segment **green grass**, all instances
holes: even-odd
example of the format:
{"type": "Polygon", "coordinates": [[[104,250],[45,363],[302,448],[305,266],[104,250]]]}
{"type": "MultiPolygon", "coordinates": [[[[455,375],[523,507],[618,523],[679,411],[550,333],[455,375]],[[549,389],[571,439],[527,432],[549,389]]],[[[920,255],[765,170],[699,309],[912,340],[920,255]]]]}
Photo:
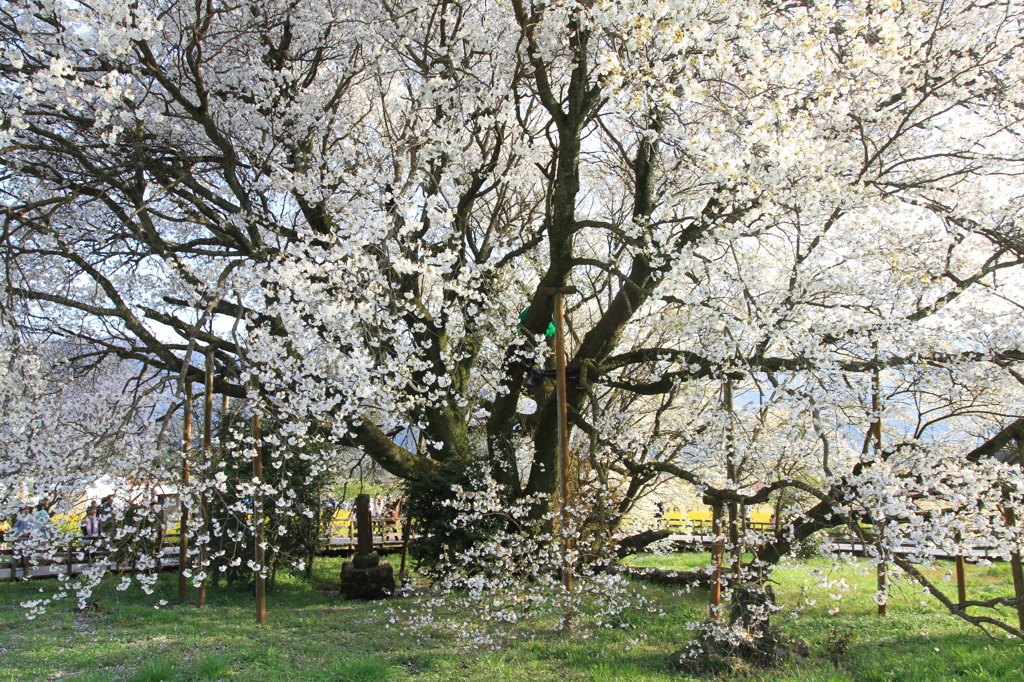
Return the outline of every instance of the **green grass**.
{"type": "Polygon", "coordinates": [[[371,656],[367,657],[342,658],[335,661],[331,668],[322,679],[332,682],[376,682],[393,677],[397,672],[392,664],[379,658],[371,656]]]}
{"type": "Polygon", "coordinates": [[[197,660],[194,678],[198,680],[214,680],[221,679],[222,675],[225,675],[232,662],[232,658],[226,654],[216,653],[208,653],[197,660]]]}
{"type": "Polygon", "coordinates": [[[173,682],[177,677],[177,666],[173,660],[168,660],[157,659],[147,661],[139,666],[138,670],[129,678],[134,682],[173,682]]]}
{"type": "MultiPolygon", "coordinates": [[[[567,635],[557,631],[555,620],[520,628],[521,638],[498,650],[468,650],[447,632],[433,628],[412,639],[388,627],[384,604],[345,602],[337,597],[338,560],[323,560],[312,583],[293,576],[282,576],[269,596],[268,624],[254,625],[254,601],[247,588],[209,589],[207,606],[175,606],[176,582],[172,575],[163,576],[151,597],[133,587],[121,593],[108,584],[94,594],[101,611],[71,614],[72,602],[58,602],[45,614],[29,622],[17,603],[57,590],[58,582],[0,583],[0,680],[124,681],[267,680],[442,682],[461,680],[485,682],[675,682],[688,679],[671,669],[668,657],[692,636],[683,626],[706,616],[707,591],[677,594],[672,590],[648,586],[642,593],[656,600],[664,613],[632,613],[627,620],[636,627],[567,635]],[[171,603],[158,610],[153,608],[161,598],[171,603]]],[[[871,681],[1024,680],[1024,646],[1004,638],[990,639],[976,629],[952,618],[914,584],[896,584],[886,618],[875,615],[873,567],[863,563],[834,570],[825,560],[813,560],[778,570],[774,577],[782,609],[773,621],[788,634],[808,640],[812,656],[793,659],[776,669],[743,678],[753,680],[871,681]],[[849,645],[835,668],[826,652],[830,637],[851,633],[849,645]],[[841,601],[833,601],[818,580],[846,582],[841,601]]],[[[973,598],[1011,593],[1008,565],[969,568],[968,585],[973,598]]],[[[632,563],[685,570],[704,564],[707,555],[636,556],[632,563]]],[[[942,565],[934,574],[949,594],[955,593],[954,583],[940,580],[947,567],[942,565]]]]}

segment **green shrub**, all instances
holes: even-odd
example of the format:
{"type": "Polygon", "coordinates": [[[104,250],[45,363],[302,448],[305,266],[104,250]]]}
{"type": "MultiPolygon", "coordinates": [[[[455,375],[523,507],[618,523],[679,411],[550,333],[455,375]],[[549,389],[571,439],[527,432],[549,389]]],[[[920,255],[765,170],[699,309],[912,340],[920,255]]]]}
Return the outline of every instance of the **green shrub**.
{"type": "Polygon", "coordinates": [[[464,460],[446,462],[438,473],[407,482],[405,486],[406,505],[405,512],[414,525],[417,538],[410,543],[412,551],[427,568],[433,568],[444,553],[458,554],[493,535],[505,526],[505,520],[499,517],[487,517],[463,527],[454,528],[453,524],[460,511],[454,507],[445,505],[445,501],[452,501],[457,498],[452,486],[458,486],[467,491],[479,489],[483,487],[471,477],[471,473],[479,468],[464,460]]]}

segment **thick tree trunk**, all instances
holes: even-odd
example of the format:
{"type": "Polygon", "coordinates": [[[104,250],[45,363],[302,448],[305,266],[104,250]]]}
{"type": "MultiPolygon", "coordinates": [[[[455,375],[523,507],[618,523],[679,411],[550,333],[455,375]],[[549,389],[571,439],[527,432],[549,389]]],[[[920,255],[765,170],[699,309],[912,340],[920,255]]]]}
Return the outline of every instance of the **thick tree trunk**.
{"type": "Polygon", "coordinates": [[[667,529],[659,529],[657,530],[647,530],[621,539],[616,543],[615,554],[616,558],[621,560],[630,555],[635,554],[640,552],[649,545],[653,543],[671,536],[672,532],[667,529]]]}

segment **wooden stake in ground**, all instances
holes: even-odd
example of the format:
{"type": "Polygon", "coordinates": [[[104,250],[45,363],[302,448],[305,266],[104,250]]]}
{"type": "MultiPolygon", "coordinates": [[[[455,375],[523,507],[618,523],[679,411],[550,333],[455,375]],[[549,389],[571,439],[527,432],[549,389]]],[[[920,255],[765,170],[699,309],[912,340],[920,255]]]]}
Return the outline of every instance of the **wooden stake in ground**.
{"type": "MultiPolygon", "coordinates": [[[[253,437],[255,442],[254,470],[253,474],[258,486],[253,498],[253,521],[255,529],[255,560],[257,567],[255,578],[256,624],[264,624],[266,620],[265,571],[264,525],[263,512],[262,487],[263,477],[261,433],[259,416],[254,409],[251,420],[253,437]]],[[[255,376],[252,382],[253,397],[257,394],[258,386],[255,376]]]]}
{"type": "Polygon", "coordinates": [[[721,599],[721,589],[723,554],[722,514],[721,505],[718,500],[711,500],[712,506],[712,534],[714,539],[712,547],[712,559],[713,571],[711,579],[710,612],[712,620],[720,620],[722,616],[721,599]]]}
{"type": "MultiPolygon", "coordinates": [[[[206,349],[205,362],[205,381],[203,427],[203,467],[208,469],[211,457],[212,443],[213,382],[214,374],[214,350],[211,346],[206,349]]],[[[202,521],[201,522],[204,527],[209,528],[209,505],[206,493],[204,491],[201,495],[202,521]]],[[[204,606],[206,602],[206,579],[205,574],[199,585],[197,595],[197,606],[204,606]]],[[[207,554],[204,546],[200,543],[200,554],[199,559],[200,569],[204,574],[207,570],[207,554]]]]}
{"type": "Polygon", "coordinates": [[[564,311],[563,300],[564,294],[577,293],[576,287],[570,286],[541,288],[538,292],[542,295],[550,295],[554,297],[556,376],[556,392],[559,441],[558,445],[559,475],[560,532],[563,540],[563,555],[562,578],[566,596],[566,608],[563,620],[563,630],[572,631],[573,608],[572,604],[573,582],[573,569],[569,556],[572,546],[568,531],[570,527],[569,511],[570,499],[569,470],[570,458],[568,446],[567,397],[564,331],[564,311]]]}
{"type": "MultiPolygon", "coordinates": [[[[1021,564],[1021,555],[1019,551],[1011,552],[1011,569],[1014,587],[1015,596],[1018,600],[1024,598],[1024,571],[1021,564]]],[[[1011,528],[1016,525],[1016,521],[1014,509],[1008,505],[1005,512],[1007,528],[1011,528]]],[[[1024,439],[1017,437],[1017,450],[1019,465],[1024,469],[1024,439]]],[[[1024,603],[1018,603],[1017,607],[1019,626],[1024,631],[1024,603]]]]}
{"type": "MultiPolygon", "coordinates": [[[[881,416],[880,405],[880,380],[879,371],[876,367],[873,374],[872,385],[872,409],[877,418],[871,426],[871,435],[877,456],[881,454],[882,446],[881,416]]],[[[887,613],[887,592],[888,578],[887,563],[882,559],[877,565],[877,589],[883,596],[884,601],[877,606],[877,614],[884,617],[887,613]]],[[[880,527],[879,532],[883,532],[880,527]]]]}
{"type": "Polygon", "coordinates": [[[967,598],[966,591],[966,574],[965,557],[962,555],[958,555],[955,560],[958,599],[959,603],[965,602],[967,598]]]}
{"type": "Polygon", "coordinates": [[[403,580],[406,578],[408,554],[411,534],[411,520],[407,517],[403,520],[402,529],[402,538],[401,561],[399,578],[403,580]]]}
{"type": "MultiPolygon", "coordinates": [[[[728,422],[726,432],[727,476],[730,486],[733,490],[739,477],[739,470],[736,460],[735,436],[733,419],[734,405],[733,386],[730,378],[726,378],[723,387],[723,406],[727,412],[728,422]]],[[[742,551],[739,540],[739,526],[740,520],[737,502],[731,501],[727,504],[728,518],[728,532],[732,558],[731,572],[735,581],[739,582],[742,570],[742,551]]]]}
{"type": "Polygon", "coordinates": [[[192,416],[192,381],[186,378],[184,385],[183,421],[184,419],[182,461],[182,488],[179,492],[180,520],[178,595],[178,604],[184,603],[187,597],[187,566],[189,513],[184,498],[184,491],[190,481],[190,469],[189,454],[191,446],[192,416]]]}

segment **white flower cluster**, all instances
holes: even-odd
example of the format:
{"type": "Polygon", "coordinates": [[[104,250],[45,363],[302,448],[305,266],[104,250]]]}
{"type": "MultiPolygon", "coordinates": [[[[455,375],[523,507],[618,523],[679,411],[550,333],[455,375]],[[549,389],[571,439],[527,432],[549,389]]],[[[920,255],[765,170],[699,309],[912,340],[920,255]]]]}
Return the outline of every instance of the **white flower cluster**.
{"type": "Polygon", "coordinates": [[[569,515],[570,527],[553,529],[558,520],[551,513],[532,521],[529,515],[538,500],[524,500],[510,504],[503,489],[487,476],[469,491],[458,489],[449,504],[459,512],[451,528],[466,530],[488,523],[490,530],[481,530],[482,539],[459,553],[451,549],[428,575],[431,581],[427,590],[407,604],[400,602],[389,609],[389,623],[411,635],[420,636],[442,631],[463,641],[467,647],[496,648],[513,639],[535,636],[538,628],[571,628],[584,636],[595,628],[631,628],[629,613],[656,607],[618,574],[608,570],[609,558],[583,551],[588,539],[579,525],[591,507],[574,505],[569,515]],[[573,572],[572,591],[566,590],[562,572],[568,565],[573,572]],[[576,544],[567,548],[564,538],[572,538],[576,544]],[[449,616],[454,608],[460,616],[454,619],[449,616]]]}

